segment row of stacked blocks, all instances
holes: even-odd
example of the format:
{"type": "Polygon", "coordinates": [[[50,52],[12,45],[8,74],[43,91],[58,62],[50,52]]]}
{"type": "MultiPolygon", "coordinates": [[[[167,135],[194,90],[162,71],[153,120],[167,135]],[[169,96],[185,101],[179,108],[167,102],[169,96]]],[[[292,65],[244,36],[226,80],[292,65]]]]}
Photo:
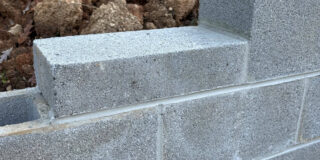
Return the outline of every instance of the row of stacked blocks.
{"type": "Polygon", "coordinates": [[[233,159],[237,160],[256,159],[320,159],[320,135],[320,0],[292,0],[288,1],[274,0],[200,0],[199,26],[152,30],[43,39],[34,41],[34,57],[37,82],[37,88],[0,95],[0,104],[13,104],[14,98],[18,99],[31,97],[40,114],[32,112],[23,119],[33,121],[0,127],[0,159],[164,159],[233,159]],[[6,102],[7,97],[11,97],[11,102],[6,102]]]}

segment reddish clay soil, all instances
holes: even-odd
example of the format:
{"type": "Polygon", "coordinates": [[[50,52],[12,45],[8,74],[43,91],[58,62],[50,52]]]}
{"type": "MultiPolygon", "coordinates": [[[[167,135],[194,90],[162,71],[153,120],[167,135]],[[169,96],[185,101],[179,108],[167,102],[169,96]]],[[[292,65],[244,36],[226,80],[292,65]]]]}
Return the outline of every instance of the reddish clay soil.
{"type": "Polygon", "coordinates": [[[0,91],[9,91],[15,89],[21,89],[36,86],[36,81],[33,66],[32,47],[34,39],[75,35],[103,33],[149,29],[197,25],[199,0],[0,0],[0,91]]]}

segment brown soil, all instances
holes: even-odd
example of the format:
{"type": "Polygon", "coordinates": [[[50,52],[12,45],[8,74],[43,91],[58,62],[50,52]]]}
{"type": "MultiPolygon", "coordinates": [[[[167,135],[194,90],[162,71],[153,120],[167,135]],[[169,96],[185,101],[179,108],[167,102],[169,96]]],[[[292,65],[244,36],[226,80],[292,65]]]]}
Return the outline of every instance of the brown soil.
{"type": "Polygon", "coordinates": [[[32,87],[36,85],[36,81],[33,68],[32,43],[34,39],[84,34],[102,33],[148,29],[152,29],[193,25],[197,24],[199,0],[0,0],[0,91],[7,91],[15,89],[22,89],[28,87],[32,87]]]}

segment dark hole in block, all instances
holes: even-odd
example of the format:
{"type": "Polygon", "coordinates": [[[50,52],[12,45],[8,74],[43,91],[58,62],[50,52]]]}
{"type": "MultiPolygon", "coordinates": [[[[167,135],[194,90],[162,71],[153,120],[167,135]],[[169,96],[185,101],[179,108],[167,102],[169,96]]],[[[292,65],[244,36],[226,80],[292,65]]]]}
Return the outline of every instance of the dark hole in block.
{"type": "Polygon", "coordinates": [[[40,118],[40,115],[37,109],[37,108],[33,102],[33,99],[30,97],[15,97],[13,98],[7,98],[7,99],[0,102],[0,126],[3,126],[12,124],[16,124],[25,122],[35,120],[40,118]]]}

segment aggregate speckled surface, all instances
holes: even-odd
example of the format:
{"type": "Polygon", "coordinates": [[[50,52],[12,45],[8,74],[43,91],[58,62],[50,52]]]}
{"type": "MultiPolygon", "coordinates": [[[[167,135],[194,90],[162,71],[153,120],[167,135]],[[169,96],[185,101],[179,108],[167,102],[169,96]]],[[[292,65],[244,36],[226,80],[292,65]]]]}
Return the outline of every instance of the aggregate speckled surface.
{"type": "Polygon", "coordinates": [[[32,160],[37,159],[46,160],[50,159],[61,160],[72,160],[77,159],[82,160],[91,159],[95,160],[102,159],[112,160],[127,159],[137,160],[146,159],[152,160],[156,158],[156,143],[157,121],[157,114],[155,110],[149,109],[150,110],[139,111],[118,115],[101,119],[99,121],[81,125],[79,126],[66,128],[52,127],[54,130],[49,129],[42,132],[0,137],[0,155],[1,159],[21,159],[32,160]]]}
{"type": "Polygon", "coordinates": [[[251,159],[277,152],[285,149],[295,144],[295,137],[300,110],[303,92],[303,85],[302,80],[278,85],[241,91],[233,93],[210,97],[164,106],[164,159],[168,160],[183,159],[214,159],[218,160],[233,159],[251,159]]]}
{"type": "Polygon", "coordinates": [[[109,60],[119,59],[148,56],[149,55],[156,55],[181,52],[184,51],[198,50],[224,46],[242,44],[246,43],[245,41],[224,35],[223,33],[215,32],[209,30],[201,27],[182,27],[178,28],[173,28],[127,32],[123,32],[102,34],[74,36],[44,39],[35,40],[34,43],[37,48],[42,52],[51,65],[62,65],[84,63],[99,62],[109,60]]]}
{"type": "Polygon", "coordinates": [[[39,88],[48,102],[53,107],[56,117],[72,115],[106,109],[110,109],[125,105],[134,104],[167,97],[187,94],[204,90],[239,84],[244,81],[245,71],[245,57],[248,51],[247,41],[237,37],[200,27],[185,27],[179,28],[145,31],[104,34],[75,37],[69,37],[58,39],[37,40],[35,47],[35,64],[39,88]],[[62,55],[55,56],[56,52],[62,55]]]}

